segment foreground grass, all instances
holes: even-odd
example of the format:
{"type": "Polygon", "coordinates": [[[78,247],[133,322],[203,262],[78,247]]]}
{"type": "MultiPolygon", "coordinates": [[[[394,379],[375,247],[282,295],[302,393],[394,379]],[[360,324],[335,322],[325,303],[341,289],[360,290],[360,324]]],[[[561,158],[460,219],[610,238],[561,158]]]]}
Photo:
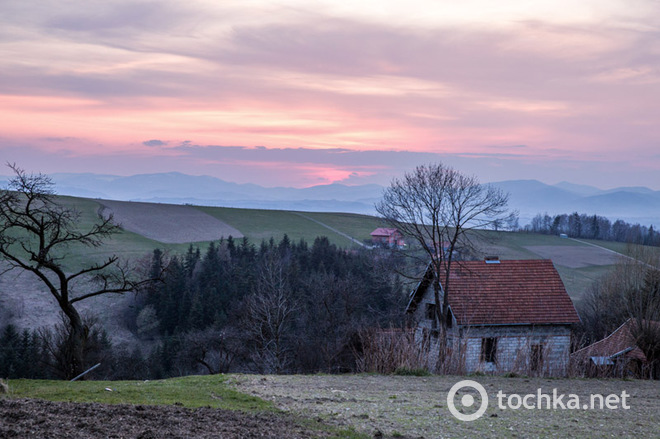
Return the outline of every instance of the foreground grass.
{"type": "Polygon", "coordinates": [[[143,381],[80,381],[76,382],[45,380],[13,380],[9,382],[10,396],[14,398],[35,398],[53,401],[82,402],[93,402],[107,404],[177,405],[192,408],[209,406],[215,408],[246,411],[275,411],[273,404],[257,397],[247,395],[227,387],[225,376],[191,376],[163,380],[143,381]]]}
{"type": "MultiPolygon", "coordinates": [[[[80,381],[74,382],[50,380],[29,380],[25,379],[11,380],[9,384],[9,398],[28,398],[62,402],[142,405],[177,405],[189,408],[207,407],[246,412],[270,412],[285,415],[272,402],[240,392],[230,387],[227,377],[222,375],[192,376],[159,380],[135,381],[80,381]]],[[[351,425],[347,428],[339,428],[299,416],[293,413],[294,418],[297,423],[310,429],[329,434],[331,438],[346,439],[365,439],[370,437],[357,431],[351,425]]]]}

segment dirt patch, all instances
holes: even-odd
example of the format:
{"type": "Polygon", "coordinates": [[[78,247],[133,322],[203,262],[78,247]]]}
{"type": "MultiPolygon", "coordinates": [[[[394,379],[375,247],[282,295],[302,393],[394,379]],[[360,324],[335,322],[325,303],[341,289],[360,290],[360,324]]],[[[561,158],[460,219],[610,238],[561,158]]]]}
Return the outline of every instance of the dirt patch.
{"type": "Polygon", "coordinates": [[[185,243],[217,240],[223,237],[243,238],[243,234],[237,229],[191,206],[103,200],[98,202],[103,206],[103,215],[113,214],[115,219],[119,223],[127,230],[162,243],[185,243]]]}
{"type": "Polygon", "coordinates": [[[657,418],[660,408],[660,399],[657,382],[644,381],[479,377],[470,377],[484,386],[489,396],[488,408],[484,416],[473,422],[457,421],[447,409],[447,394],[451,387],[466,377],[439,376],[417,377],[362,375],[336,376],[263,376],[240,375],[233,378],[235,388],[273,402],[281,409],[311,417],[318,417],[327,422],[346,427],[351,426],[370,435],[380,431],[386,437],[482,437],[486,438],[495,437],[660,437],[660,423],[657,418]],[[559,394],[576,394],[587,401],[591,394],[620,394],[624,390],[630,395],[628,402],[630,409],[611,410],[607,409],[584,410],[538,409],[501,410],[498,406],[497,393],[525,395],[536,393],[540,387],[545,395],[556,389],[559,394]]]}
{"type": "Polygon", "coordinates": [[[555,264],[570,268],[581,268],[591,266],[597,266],[612,265],[616,263],[620,256],[610,251],[593,246],[529,246],[524,248],[535,253],[544,258],[552,260],[555,264]]]}
{"type": "Polygon", "coordinates": [[[175,406],[106,405],[89,403],[70,403],[23,399],[21,400],[0,400],[0,437],[5,438],[125,438],[147,439],[164,438],[304,438],[324,436],[317,431],[310,430],[300,425],[290,416],[268,413],[259,413],[255,414],[208,408],[191,409],[175,406]]]}

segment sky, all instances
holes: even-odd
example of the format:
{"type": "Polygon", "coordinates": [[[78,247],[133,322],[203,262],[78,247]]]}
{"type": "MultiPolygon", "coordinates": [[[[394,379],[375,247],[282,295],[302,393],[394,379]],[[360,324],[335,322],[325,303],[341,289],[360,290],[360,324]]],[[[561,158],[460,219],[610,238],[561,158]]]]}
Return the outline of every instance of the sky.
{"type": "Polygon", "coordinates": [[[646,186],[660,191],[660,7],[656,0],[519,0],[498,2],[477,0],[380,0],[180,1],[98,0],[1,0],[0,5],[0,162],[13,162],[34,173],[85,172],[121,175],[176,171],[196,175],[211,175],[231,182],[300,187],[329,183],[384,184],[421,164],[441,161],[485,182],[518,179],[537,179],[550,184],[564,181],[601,187],[646,186]]]}

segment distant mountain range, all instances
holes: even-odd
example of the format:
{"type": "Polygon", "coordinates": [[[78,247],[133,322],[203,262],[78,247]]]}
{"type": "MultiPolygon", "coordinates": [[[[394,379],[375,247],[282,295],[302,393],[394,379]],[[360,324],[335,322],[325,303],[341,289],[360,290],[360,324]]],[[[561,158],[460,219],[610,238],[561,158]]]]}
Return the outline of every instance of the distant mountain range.
{"type": "Polygon", "coordinates": [[[654,191],[645,187],[624,187],[607,190],[602,190],[594,187],[563,182],[556,185],[548,185],[535,180],[518,180],[493,183],[493,185],[499,187],[510,194],[509,206],[520,211],[520,225],[528,224],[532,217],[539,213],[557,214],[577,212],[604,216],[612,220],[621,219],[628,222],[646,225],[660,224],[660,191],[654,191]]]}
{"type": "MultiPolygon", "coordinates": [[[[127,177],[86,173],[51,174],[58,194],[82,197],[164,203],[308,211],[343,212],[374,214],[374,205],[381,197],[384,187],[375,184],[350,186],[340,184],[320,185],[302,189],[283,187],[268,188],[252,184],[240,184],[228,182],[209,176],[193,176],[175,172],[170,173],[142,174],[127,177]]],[[[521,225],[528,224],[537,213],[555,214],[576,212],[602,215],[613,220],[618,219],[646,225],[660,225],[660,192],[644,187],[625,187],[607,190],[564,182],[554,185],[550,185],[534,180],[514,180],[491,183],[510,194],[510,207],[519,211],[521,225]]],[[[0,186],[5,187],[7,177],[0,177],[0,186]]]]}

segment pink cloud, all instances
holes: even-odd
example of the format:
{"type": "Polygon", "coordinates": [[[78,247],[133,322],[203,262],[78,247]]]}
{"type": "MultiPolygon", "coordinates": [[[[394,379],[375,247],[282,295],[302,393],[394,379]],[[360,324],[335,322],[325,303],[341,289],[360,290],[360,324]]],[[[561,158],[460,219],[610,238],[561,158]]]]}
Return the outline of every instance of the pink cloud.
{"type": "Polygon", "coordinates": [[[283,10],[274,5],[227,6],[199,3],[187,5],[168,2],[139,5],[121,1],[81,9],[72,4],[47,14],[39,8],[0,5],[0,46],[9,55],[0,60],[0,131],[8,145],[25,145],[53,156],[78,157],[81,161],[126,156],[145,168],[199,165],[206,169],[233,163],[262,173],[270,166],[273,178],[301,183],[350,180],[354,172],[366,179],[397,164],[366,169],[365,164],[328,162],[322,152],[315,160],[300,161],[292,155],[308,156],[310,150],[355,150],[354,160],[363,152],[416,152],[418,157],[447,157],[474,161],[476,170],[491,158],[495,168],[512,170],[517,162],[522,176],[527,166],[568,166],[579,179],[592,162],[618,165],[621,176],[660,167],[657,151],[660,129],[657,120],[660,110],[660,74],[654,34],[647,25],[656,23],[657,9],[631,10],[626,20],[617,18],[621,11],[608,4],[594,10],[577,7],[573,14],[559,9],[536,15],[526,7],[508,11],[521,19],[492,23],[464,8],[449,20],[432,7],[418,26],[384,13],[370,20],[364,9],[338,8],[329,4],[310,13],[304,5],[283,10]],[[207,157],[208,151],[177,148],[186,139],[195,145],[265,145],[268,151],[286,151],[286,161],[261,150],[272,162],[253,157],[249,148],[240,150],[245,157],[207,157]],[[11,16],[22,17],[19,27],[11,16]],[[146,144],[159,138],[164,144],[146,144]],[[509,145],[527,145],[524,150],[509,145]]]}

